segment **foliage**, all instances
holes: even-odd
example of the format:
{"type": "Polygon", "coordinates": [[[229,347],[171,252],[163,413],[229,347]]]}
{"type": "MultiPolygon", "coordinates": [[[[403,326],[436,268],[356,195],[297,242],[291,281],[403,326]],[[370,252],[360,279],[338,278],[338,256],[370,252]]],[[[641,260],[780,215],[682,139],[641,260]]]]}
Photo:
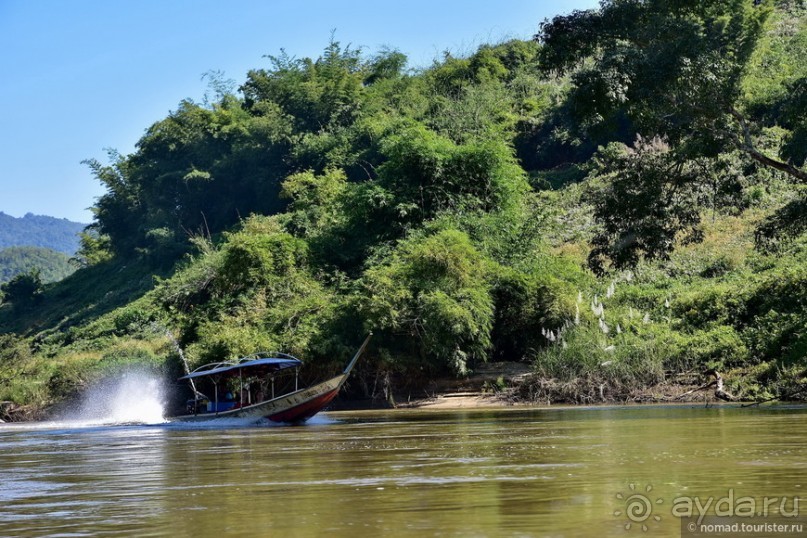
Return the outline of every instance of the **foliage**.
{"type": "Polygon", "coordinates": [[[494,313],[488,274],[488,261],[474,248],[466,234],[456,230],[444,229],[428,235],[416,234],[401,241],[390,255],[368,269],[362,280],[362,297],[360,310],[370,325],[410,340],[413,353],[422,358],[434,358],[437,368],[449,366],[460,374],[466,371],[468,361],[486,360],[491,345],[490,336],[494,313]]]}
{"type": "Polygon", "coordinates": [[[35,269],[39,271],[42,281],[46,283],[57,281],[71,274],[75,269],[67,255],[50,249],[38,247],[10,247],[0,250],[0,284],[7,282],[19,274],[28,272],[35,269]]]}
{"type": "Polygon", "coordinates": [[[42,281],[39,269],[34,269],[28,272],[19,274],[0,286],[0,290],[4,302],[11,303],[17,307],[24,308],[34,303],[41,297],[42,285],[42,281]]]}
{"type": "MultiPolygon", "coordinates": [[[[572,285],[564,279],[567,275],[560,272],[542,271],[539,263],[534,263],[523,271],[502,267],[497,268],[492,293],[497,306],[492,331],[492,340],[496,355],[503,360],[519,360],[532,355],[547,343],[540,333],[540,329],[556,331],[575,316],[574,299],[575,291],[572,285]]],[[[574,272],[574,265],[561,268],[574,272]]]]}
{"type": "Polygon", "coordinates": [[[80,266],[88,266],[110,261],[112,257],[111,240],[108,235],[100,235],[94,232],[92,225],[79,235],[80,239],[80,246],[73,260],[80,266]]]}
{"type": "Polygon", "coordinates": [[[155,290],[154,299],[183,329],[183,342],[190,345],[188,353],[192,360],[212,360],[242,356],[260,349],[268,350],[282,348],[306,356],[319,345],[325,329],[339,314],[340,300],[310,274],[307,264],[305,243],[285,232],[275,218],[253,217],[244,221],[240,230],[225,234],[219,246],[199,241],[201,252],[155,290]]]}
{"type": "Polygon", "coordinates": [[[71,256],[77,251],[79,244],[79,234],[87,225],[63,219],[39,215],[27,214],[19,219],[0,212],[0,249],[16,246],[24,246],[46,248],[71,256]]]}
{"type": "MultiPolygon", "coordinates": [[[[641,255],[666,256],[673,247],[674,236],[681,231],[691,239],[698,239],[699,200],[689,195],[713,185],[715,191],[725,189],[719,184],[733,181],[730,173],[715,174],[695,169],[682,173],[686,164],[717,160],[721,154],[737,149],[759,165],[785,173],[800,181],[807,181],[807,172],[800,168],[804,158],[792,149],[798,144],[803,122],[802,83],[795,80],[792,91],[781,91],[784,81],[779,78],[780,124],[792,130],[777,159],[763,152],[754,136],[759,129],[743,112],[744,81],[750,66],[759,61],[754,55],[760,41],[764,41],[772,3],[740,0],[723,0],[715,2],[633,2],[603,1],[599,9],[575,12],[543,23],[538,38],[542,43],[542,69],[571,74],[573,86],[568,98],[580,128],[598,137],[604,132],[618,134],[620,123],[627,123],[634,134],[649,140],[659,137],[672,147],[670,162],[649,162],[627,174],[629,189],[616,187],[611,195],[624,195],[621,205],[612,197],[604,200],[608,210],[597,213],[605,222],[606,232],[598,236],[592,263],[599,270],[607,257],[617,266],[636,263],[641,255]],[[633,215],[639,201],[648,209],[645,215],[633,215]],[[647,226],[648,219],[664,222],[662,231],[655,225],[647,226]]],[[[618,175],[627,173],[624,160],[599,159],[601,172],[618,175]]]]}
{"type": "Polygon", "coordinates": [[[569,401],[577,403],[590,403],[609,400],[623,400],[645,387],[660,383],[665,377],[665,369],[675,358],[674,334],[663,330],[642,330],[638,333],[628,332],[620,335],[618,345],[608,344],[601,330],[595,325],[588,325],[574,331],[565,341],[566,345],[550,346],[537,355],[535,363],[536,372],[552,383],[533,396],[542,399],[569,401]]]}
{"type": "Polygon", "coordinates": [[[735,394],[753,398],[787,395],[801,387],[807,370],[804,189],[798,174],[803,164],[804,3],[741,0],[653,2],[604,1],[600,8],[556,18],[543,24],[540,39],[485,45],[466,57],[445,55],[427,69],[408,69],[406,56],[391,48],[369,55],[331,40],[318,58],[295,58],[282,51],[249,73],[240,89],[217,72],[207,75],[211,88],[201,104],[188,100],[148,128],[131,155],[109,154],[108,163],[86,162],[106,190],[93,208],[95,220],[81,237],[80,269],[61,281],[12,292],[0,309],[0,399],[45,406],[80,389],[100,374],[136,361],[179,370],[174,337],[192,366],[275,348],[304,357],[311,378],[337,371],[368,330],[377,332],[367,358],[359,365],[357,391],[417,386],[447,373],[463,375],[487,359],[533,361],[537,382],[525,385],[530,397],[583,402],[648,397],[677,383],[700,384],[704,369],[720,369],[735,394]]]}
{"type": "Polygon", "coordinates": [[[306,255],[306,244],[282,230],[277,223],[269,219],[252,218],[247,221],[241,231],[227,234],[223,251],[221,271],[216,282],[216,293],[223,295],[234,295],[259,286],[269,284],[275,280],[287,278],[295,268],[305,263],[306,255]]]}
{"type": "Polygon", "coordinates": [[[691,159],[674,150],[663,140],[656,138],[648,141],[638,137],[632,148],[615,142],[597,152],[590,165],[598,184],[590,190],[590,199],[601,230],[593,239],[593,248],[589,257],[589,264],[597,272],[603,273],[607,259],[617,268],[635,266],[640,259],[667,259],[677,244],[686,244],[701,241],[703,236],[700,224],[702,208],[711,204],[713,210],[729,208],[735,211],[742,208],[744,201],[742,194],[747,182],[740,169],[740,165],[727,154],[711,160],[703,158],[691,159]],[[714,178],[710,184],[703,180],[708,177],[714,178]]]}
{"type": "Polygon", "coordinates": [[[708,3],[694,1],[670,2],[653,1],[645,3],[605,1],[598,10],[578,11],[543,23],[538,37],[544,45],[541,51],[542,69],[568,71],[588,57],[594,61],[573,73],[574,88],[570,95],[582,123],[593,125],[616,120],[623,113],[635,126],[638,133],[646,137],[665,136],[674,144],[697,140],[702,146],[691,151],[713,152],[720,140],[714,136],[714,127],[723,127],[724,118],[737,99],[744,69],[761,34],[770,10],[767,6],[741,0],[722,0],[708,3]]]}

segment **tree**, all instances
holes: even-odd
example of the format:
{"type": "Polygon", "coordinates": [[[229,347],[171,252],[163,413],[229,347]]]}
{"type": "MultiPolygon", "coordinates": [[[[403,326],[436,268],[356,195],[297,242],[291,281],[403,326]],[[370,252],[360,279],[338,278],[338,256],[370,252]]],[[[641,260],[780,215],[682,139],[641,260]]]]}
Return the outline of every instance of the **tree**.
{"type": "Polygon", "coordinates": [[[34,269],[28,272],[19,274],[13,278],[7,283],[0,285],[0,292],[2,292],[3,302],[9,302],[13,304],[17,307],[25,307],[31,305],[40,298],[43,286],[39,269],[34,269]]]}
{"type": "MultiPolygon", "coordinates": [[[[272,65],[270,69],[253,70],[248,73],[247,80],[241,89],[245,96],[246,108],[260,113],[261,103],[275,102],[284,112],[294,119],[295,127],[299,131],[316,132],[331,127],[348,125],[354,120],[359,110],[367,67],[361,57],[360,50],[342,46],[332,38],[321,57],[315,60],[310,58],[298,59],[290,56],[283,50],[279,56],[267,56],[272,65]]],[[[400,69],[401,58],[388,57],[389,61],[385,67],[375,63],[375,74],[382,76],[395,69],[400,69]]]]}
{"type": "Polygon", "coordinates": [[[40,271],[40,276],[43,282],[55,282],[66,277],[76,269],[67,255],[47,248],[37,247],[10,247],[5,249],[0,249],[0,284],[9,281],[17,275],[31,271],[35,269],[40,271]]]}
{"type": "MultiPolygon", "coordinates": [[[[621,122],[628,122],[634,134],[650,140],[658,136],[669,144],[670,150],[664,160],[676,163],[674,170],[689,169],[693,172],[673,179],[693,192],[715,179],[710,173],[698,173],[694,164],[700,159],[714,159],[722,153],[737,150],[760,165],[782,172],[802,182],[807,181],[807,172],[803,168],[803,155],[793,151],[793,143],[785,144],[779,155],[771,156],[758,148],[755,137],[759,127],[743,108],[742,83],[750,61],[772,9],[772,1],[718,0],[705,2],[700,0],[604,0],[598,10],[579,11],[544,22],[536,39],[543,44],[541,55],[542,67],[546,72],[571,73],[573,84],[569,100],[580,124],[590,132],[612,129],[621,122]]],[[[663,197],[658,183],[634,174],[634,194],[654,199],[652,205],[664,213],[671,209],[676,197],[663,197]]],[[[611,237],[624,245],[627,237],[652,243],[653,227],[618,228],[619,223],[612,221],[611,237]]],[[[794,112],[791,139],[798,139],[802,131],[803,115],[794,112]]],[[[699,219],[686,217],[670,223],[680,230],[692,227],[699,219]]],[[[618,243],[597,244],[598,254],[617,254],[618,243]]],[[[618,264],[635,261],[636,256],[616,256],[610,258],[618,264]]],[[[670,237],[677,230],[671,229],[664,236],[665,248],[671,248],[670,237]]],[[[792,108],[800,94],[793,91],[790,99],[792,108]]],[[[629,204],[622,204],[625,211],[637,209],[629,204]]],[[[616,163],[606,160],[602,164],[608,166],[616,163]]],[[[617,167],[603,172],[615,172],[617,167]]]]}
{"type": "Polygon", "coordinates": [[[692,162],[679,158],[660,138],[649,141],[639,139],[632,148],[615,142],[597,152],[594,160],[593,169],[609,172],[600,175],[590,197],[595,209],[595,216],[601,225],[601,230],[595,235],[588,265],[597,273],[603,273],[607,258],[617,267],[634,266],[641,257],[649,259],[666,257],[672,249],[680,230],[686,230],[685,242],[697,242],[703,237],[698,225],[700,221],[699,209],[701,192],[697,178],[701,170],[692,162]]]}
{"type": "Polygon", "coordinates": [[[423,366],[429,365],[438,369],[450,368],[459,373],[464,373],[469,360],[486,360],[491,345],[490,336],[494,315],[494,307],[488,280],[489,260],[476,250],[466,234],[454,229],[444,229],[431,234],[415,234],[399,242],[392,254],[368,269],[362,280],[361,312],[370,325],[386,331],[408,345],[423,366]]]}
{"type": "Polygon", "coordinates": [[[365,78],[364,83],[370,85],[386,79],[392,79],[400,77],[404,71],[408,61],[407,56],[396,49],[383,48],[370,62],[368,66],[369,73],[365,78]]]}
{"type": "Polygon", "coordinates": [[[113,150],[108,150],[110,165],[104,165],[95,159],[89,159],[84,161],[98,181],[105,187],[106,191],[97,201],[92,210],[96,221],[87,228],[101,236],[110,237],[110,246],[117,253],[128,253],[136,246],[139,235],[139,224],[144,216],[140,186],[131,177],[129,160],[113,150]]]}
{"type": "Polygon", "coordinates": [[[476,141],[461,145],[422,126],[417,125],[382,140],[381,150],[387,160],[378,168],[379,184],[395,195],[396,203],[393,209],[399,222],[422,222],[445,210],[478,210],[489,211],[510,207],[521,202],[522,196],[528,189],[523,170],[519,167],[511,148],[500,140],[490,141],[476,141]]]}

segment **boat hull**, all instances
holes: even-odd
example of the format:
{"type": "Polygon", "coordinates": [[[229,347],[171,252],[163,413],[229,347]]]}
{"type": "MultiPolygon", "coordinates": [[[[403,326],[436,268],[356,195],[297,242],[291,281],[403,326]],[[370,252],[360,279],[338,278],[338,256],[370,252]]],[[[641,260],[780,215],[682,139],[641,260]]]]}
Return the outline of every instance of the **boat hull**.
{"type": "MultiPolygon", "coordinates": [[[[307,388],[294,391],[266,401],[251,405],[223,411],[183,415],[171,418],[172,420],[188,422],[199,421],[207,421],[225,418],[262,418],[281,423],[302,423],[329,405],[339,392],[359,358],[367,346],[372,336],[372,331],[366,338],[343,372],[337,376],[307,388]]],[[[194,374],[190,374],[184,378],[209,376],[216,372],[220,373],[231,371],[235,368],[243,368],[243,364],[230,365],[226,368],[194,374]]],[[[291,356],[286,357],[299,362],[291,356]]],[[[264,363],[270,359],[262,359],[264,363]]]]}
{"type": "Polygon", "coordinates": [[[329,405],[337,395],[348,374],[343,374],[307,388],[299,390],[256,404],[226,411],[177,416],[171,420],[190,422],[195,421],[206,421],[224,418],[265,418],[272,421],[282,423],[300,423],[310,418],[329,405]]]}

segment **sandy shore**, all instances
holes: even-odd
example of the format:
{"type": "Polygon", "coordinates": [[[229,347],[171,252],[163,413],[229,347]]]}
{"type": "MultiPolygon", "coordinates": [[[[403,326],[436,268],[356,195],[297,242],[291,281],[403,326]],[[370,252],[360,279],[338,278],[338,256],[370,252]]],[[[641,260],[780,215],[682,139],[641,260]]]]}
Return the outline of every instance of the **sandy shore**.
{"type": "Polygon", "coordinates": [[[515,404],[506,401],[494,395],[479,393],[456,393],[454,394],[443,394],[432,398],[413,401],[400,407],[428,409],[452,409],[475,408],[492,408],[507,407],[520,404],[515,404]]]}

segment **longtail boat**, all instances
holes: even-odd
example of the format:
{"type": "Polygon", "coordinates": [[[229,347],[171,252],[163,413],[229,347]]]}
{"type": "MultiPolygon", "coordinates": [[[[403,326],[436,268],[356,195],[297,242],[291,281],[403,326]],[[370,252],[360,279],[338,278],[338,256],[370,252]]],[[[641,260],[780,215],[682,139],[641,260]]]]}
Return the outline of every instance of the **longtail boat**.
{"type": "Polygon", "coordinates": [[[233,361],[207,364],[180,378],[181,381],[189,381],[194,392],[194,398],[187,401],[185,414],[171,418],[176,421],[205,421],[221,418],[264,418],[275,422],[296,424],[304,422],[329,405],[339,392],[370,340],[372,333],[367,337],[342,373],[325,381],[303,388],[299,387],[299,372],[302,361],[288,354],[275,352],[267,353],[261,352],[233,361]]]}

